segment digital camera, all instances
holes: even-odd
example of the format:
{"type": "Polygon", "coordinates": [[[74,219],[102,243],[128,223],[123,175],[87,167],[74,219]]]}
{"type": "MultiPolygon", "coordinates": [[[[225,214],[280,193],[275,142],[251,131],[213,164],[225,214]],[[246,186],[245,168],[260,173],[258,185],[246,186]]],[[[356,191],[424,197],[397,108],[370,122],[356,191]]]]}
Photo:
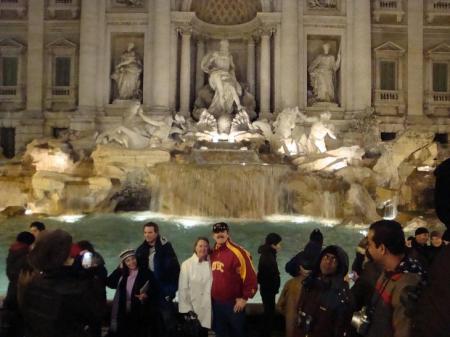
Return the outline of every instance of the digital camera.
{"type": "Polygon", "coordinates": [[[351,324],[355,329],[358,334],[362,336],[366,336],[369,330],[370,323],[371,323],[368,310],[365,306],[359,311],[355,312],[352,317],[351,324]]]}

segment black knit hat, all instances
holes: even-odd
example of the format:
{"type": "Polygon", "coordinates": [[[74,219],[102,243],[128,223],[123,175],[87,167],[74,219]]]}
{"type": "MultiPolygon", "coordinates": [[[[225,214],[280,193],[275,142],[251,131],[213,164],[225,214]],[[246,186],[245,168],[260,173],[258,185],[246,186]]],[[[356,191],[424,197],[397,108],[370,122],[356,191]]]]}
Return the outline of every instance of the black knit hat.
{"type": "Polygon", "coordinates": [[[29,232],[25,231],[23,231],[18,234],[15,241],[20,242],[28,245],[32,245],[35,240],[35,239],[34,235],[29,232]]]}
{"type": "Polygon", "coordinates": [[[428,234],[429,232],[430,231],[426,228],[424,227],[421,227],[417,228],[415,232],[415,236],[422,234],[428,234]]]}
{"type": "Polygon", "coordinates": [[[212,230],[215,233],[221,233],[219,232],[229,231],[229,225],[224,222],[214,223],[212,230]]]}
{"type": "Polygon", "coordinates": [[[280,235],[276,233],[270,233],[266,236],[265,240],[265,244],[268,245],[276,245],[282,241],[282,239],[280,235]]]}
{"type": "Polygon", "coordinates": [[[322,244],[323,242],[323,236],[320,230],[319,229],[315,229],[311,232],[310,237],[310,241],[314,241],[319,243],[322,244]]]}

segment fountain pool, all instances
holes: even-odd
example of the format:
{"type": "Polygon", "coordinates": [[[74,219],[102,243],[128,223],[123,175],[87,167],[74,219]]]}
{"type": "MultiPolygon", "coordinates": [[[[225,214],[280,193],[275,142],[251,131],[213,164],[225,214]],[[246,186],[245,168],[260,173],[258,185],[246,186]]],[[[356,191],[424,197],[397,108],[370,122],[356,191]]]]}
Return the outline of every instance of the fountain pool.
{"type": "MultiPolygon", "coordinates": [[[[218,219],[170,217],[150,212],[129,212],[110,214],[94,214],[86,216],[79,216],[73,215],[56,217],[40,218],[33,216],[24,216],[9,218],[0,224],[0,290],[0,296],[5,295],[8,283],[5,273],[5,262],[9,246],[14,240],[17,233],[28,229],[28,225],[33,221],[38,220],[44,222],[49,229],[61,228],[72,234],[75,241],[86,239],[91,241],[105,259],[108,272],[112,272],[118,263],[118,253],[127,248],[136,248],[142,241],[142,224],[148,221],[154,221],[160,224],[162,235],[167,237],[172,243],[179,259],[180,263],[189,257],[192,253],[192,246],[196,236],[206,236],[211,237],[211,225],[218,219]]],[[[259,258],[257,251],[258,247],[269,232],[277,232],[283,237],[282,250],[277,257],[283,285],[290,277],[284,270],[285,263],[307,243],[311,230],[319,227],[324,235],[324,245],[335,244],[341,245],[348,253],[352,262],[356,245],[363,236],[358,230],[339,226],[333,227],[333,223],[294,216],[272,216],[262,220],[228,221],[231,226],[230,234],[233,240],[251,252],[256,269],[259,258]]],[[[260,302],[259,293],[253,301],[260,302]]],[[[112,298],[113,293],[109,291],[107,297],[112,298]]]]}

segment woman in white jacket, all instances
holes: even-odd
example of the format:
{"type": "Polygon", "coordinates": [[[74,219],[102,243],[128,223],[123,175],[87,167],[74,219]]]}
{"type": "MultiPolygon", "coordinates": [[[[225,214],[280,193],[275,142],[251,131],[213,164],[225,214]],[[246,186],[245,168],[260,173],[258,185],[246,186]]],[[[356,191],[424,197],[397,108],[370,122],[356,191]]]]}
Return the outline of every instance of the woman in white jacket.
{"type": "Polygon", "coordinates": [[[179,302],[179,313],[185,313],[194,312],[197,316],[202,328],[198,337],[208,336],[208,331],[211,327],[212,312],[211,305],[211,292],[212,278],[211,267],[209,259],[210,248],[208,239],[204,237],[199,237],[196,241],[194,247],[194,254],[182,263],[179,278],[178,296],[179,302]]]}

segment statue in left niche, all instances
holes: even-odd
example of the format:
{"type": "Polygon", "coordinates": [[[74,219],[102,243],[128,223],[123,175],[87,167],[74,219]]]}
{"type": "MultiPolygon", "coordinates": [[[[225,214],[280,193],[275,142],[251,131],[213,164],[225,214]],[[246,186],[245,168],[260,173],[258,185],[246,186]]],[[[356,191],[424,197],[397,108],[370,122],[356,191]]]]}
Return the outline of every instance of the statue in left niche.
{"type": "Polygon", "coordinates": [[[144,0],[116,0],[116,3],[123,4],[130,7],[142,7],[144,2],[144,0]]]}
{"type": "Polygon", "coordinates": [[[141,75],[143,68],[141,59],[135,50],[135,46],[134,43],[130,42],[126,50],[122,54],[119,62],[115,67],[115,69],[111,77],[116,83],[117,93],[115,99],[122,100],[141,100],[142,96],[141,85],[141,75]]]}
{"type": "Polygon", "coordinates": [[[100,133],[96,138],[96,144],[117,144],[125,148],[132,149],[143,149],[149,147],[155,147],[164,144],[169,138],[173,120],[171,115],[166,116],[161,119],[152,118],[144,114],[142,107],[138,102],[136,105],[131,107],[128,115],[124,118],[123,125],[117,127],[100,133]]]}

